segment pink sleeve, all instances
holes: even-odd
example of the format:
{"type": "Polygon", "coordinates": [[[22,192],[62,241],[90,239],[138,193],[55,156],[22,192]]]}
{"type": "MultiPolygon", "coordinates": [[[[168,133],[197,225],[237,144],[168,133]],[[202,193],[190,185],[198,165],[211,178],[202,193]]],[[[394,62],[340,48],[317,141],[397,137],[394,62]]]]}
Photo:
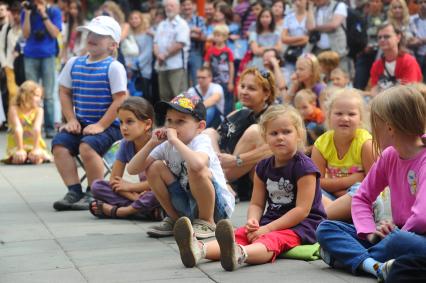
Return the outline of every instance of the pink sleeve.
{"type": "Polygon", "coordinates": [[[407,220],[405,224],[401,229],[419,234],[426,234],[426,218],[424,214],[424,210],[426,206],[426,170],[420,170],[420,173],[417,180],[418,180],[417,189],[416,199],[411,209],[411,216],[407,220]]]}
{"type": "Polygon", "coordinates": [[[358,191],[352,199],[352,206],[351,210],[353,222],[357,231],[358,236],[362,239],[365,239],[366,235],[376,231],[376,227],[374,219],[372,206],[375,200],[388,184],[388,181],[386,175],[387,171],[385,157],[382,155],[380,159],[374,163],[366,177],[363,181],[358,191]]]}

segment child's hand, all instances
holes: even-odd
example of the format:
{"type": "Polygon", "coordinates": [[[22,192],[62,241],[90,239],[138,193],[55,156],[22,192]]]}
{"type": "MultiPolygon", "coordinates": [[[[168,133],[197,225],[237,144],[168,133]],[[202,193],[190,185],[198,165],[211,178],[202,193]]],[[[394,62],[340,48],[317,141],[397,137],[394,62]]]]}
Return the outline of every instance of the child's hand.
{"type": "Polygon", "coordinates": [[[154,130],[150,140],[156,144],[160,144],[165,141],[167,140],[167,132],[166,128],[159,128],[154,130]]]}
{"type": "Polygon", "coordinates": [[[171,143],[173,144],[176,140],[178,140],[177,132],[176,129],[172,128],[167,128],[167,140],[171,143]]]}
{"type": "Polygon", "coordinates": [[[260,236],[268,233],[272,231],[265,225],[266,226],[262,226],[257,230],[253,232],[247,233],[247,238],[251,243],[257,240],[260,236]]]}
{"type": "Polygon", "coordinates": [[[129,189],[129,185],[132,184],[128,182],[123,179],[123,178],[119,176],[116,176],[110,180],[110,184],[114,192],[124,191],[128,191],[129,189]]]}
{"type": "Polygon", "coordinates": [[[41,164],[43,161],[43,153],[41,149],[35,148],[28,154],[28,159],[32,162],[30,163],[37,164],[41,164]]]}
{"type": "Polygon", "coordinates": [[[27,152],[24,150],[23,149],[16,151],[13,155],[12,159],[12,163],[15,164],[21,164],[25,162],[27,158],[27,152]]]}
{"type": "Polygon", "coordinates": [[[245,227],[246,229],[246,233],[248,233],[256,231],[259,229],[259,223],[257,219],[251,218],[252,219],[248,219],[245,227]]]}
{"type": "Polygon", "coordinates": [[[60,130],[64,130],[70,133],[79,134],[81,133],[81,126],[78,120],[74,119],[67,122],[67,123],[60,128],[60,130]]]}
{"type": "Polygon", "coordinates": [[[376,230],[375,234],[379,236],[382,240],[384,238],[394,230],[396,226],[395,225],[392,220],[385,219],[387,220],[381,220],[376,228],[376,230]]]}
{"type": "Polygon", "coordinates": [[[87,126],[83,129],[83,135],[93,135],[101,133],[105,131],[105,128],[98,123],[94,123],[96,124],[91,124],[87,126]]]}

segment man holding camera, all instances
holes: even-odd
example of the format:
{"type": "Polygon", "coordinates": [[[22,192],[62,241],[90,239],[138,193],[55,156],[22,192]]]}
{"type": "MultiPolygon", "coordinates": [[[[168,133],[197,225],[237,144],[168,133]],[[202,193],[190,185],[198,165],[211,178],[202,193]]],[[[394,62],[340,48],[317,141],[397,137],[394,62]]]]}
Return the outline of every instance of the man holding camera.
{"type": "Polygon", "coordinates": [[[23,35],[26,40],[26,44],[24,48],[24,53],[25,75],[27,80],[33,80],[37,82],[42,81],[42,85],[44,89],[44,110],[45,114],[44,119],[45,134],[48,139],[54,136],[54,101],[53,97],[56,67],[55,59],[59,51],[57,38],[61,30],[62,17],[60,9],[57,7],[48,5],[45,0],[30,0],[22,2],[23,10],[21,17],[22,30],[23,35]]]}

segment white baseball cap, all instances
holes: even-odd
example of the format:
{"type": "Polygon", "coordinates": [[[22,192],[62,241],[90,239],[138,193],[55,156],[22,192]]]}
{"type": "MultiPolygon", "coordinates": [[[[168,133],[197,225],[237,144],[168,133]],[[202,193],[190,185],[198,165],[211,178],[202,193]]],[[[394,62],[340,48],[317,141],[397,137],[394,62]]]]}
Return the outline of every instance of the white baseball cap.
{"type": "Polygon", "coordinates": [[[120,43],[121,35],[121,28],[117,21],[113,18],[109,16],[98,16],[91,20],[90,23],[84,26],[81,26],[77,28],[78,31],[82,31],[86,30],[100,35],[111,36],[115,42],[120,43]]]}

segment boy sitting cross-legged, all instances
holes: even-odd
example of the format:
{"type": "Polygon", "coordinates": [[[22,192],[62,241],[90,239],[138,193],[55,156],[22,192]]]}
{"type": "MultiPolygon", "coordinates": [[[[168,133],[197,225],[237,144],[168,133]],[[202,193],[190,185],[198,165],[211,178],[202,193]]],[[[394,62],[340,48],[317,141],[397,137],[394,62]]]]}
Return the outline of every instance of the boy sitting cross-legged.
{"type": "Polygon", "coordinates": [[[202,239],[214,236],[215,232],[215,222],[230,217],[234,209],[234,196],[227,190],[226,181],[219,160],[211,144],[210,138],[206,135],[201,133],[206,127],[205,117],[206,113],[205,107],[201,101],[196,101],[192,98],[188,98],[183,95],[178,95],[169,102],[162,101],[156,104],[155,111],[160,118],[165,116],[165,127],[155,130],[150,141],[135,155],[128,165],[128,172],[133,175],[145,170],[149,184],[161,205],[168,215],[159,225],[153,226],[149,229],[148,234],[153,237],[172,236],[175,221],[182,216],[186,216],[191,219],[196,238],[202,239]]]}

